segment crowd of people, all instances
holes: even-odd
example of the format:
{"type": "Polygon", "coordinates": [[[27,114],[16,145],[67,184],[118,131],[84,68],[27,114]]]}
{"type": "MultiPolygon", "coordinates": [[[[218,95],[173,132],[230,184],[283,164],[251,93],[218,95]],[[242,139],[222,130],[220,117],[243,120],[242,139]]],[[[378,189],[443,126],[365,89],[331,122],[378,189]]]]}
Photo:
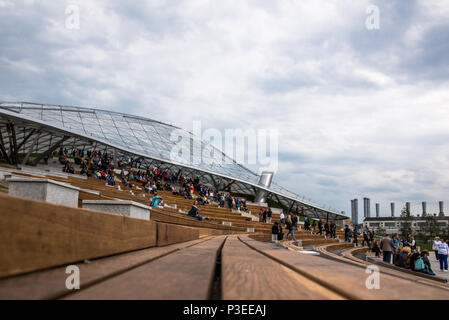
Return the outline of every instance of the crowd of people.
{"type": "MultiPolygon", "coordinates": [[[[418,251],[417,249],[416,242],[413,235],[406,237],[400,238],[396,232],[391,238],[388,234],[381,240],[376,240],[373,247],[373,250],[379,257],[382,252],[383,262],[392,263],[396,266],[414,271],[421,272],[431,275],[435,275],[431,267],[431,264],[429,260],[429,252],[426,250],[418,251]]],[[[446,254],[446,262],[447,260],[447,252],[446,254]]],[[[447,243],[445,247],[447,248],[447,243]]]]}
{"type": "MultiPolygon", "coordinates": [[[[70,155],[74,159],[74,163],[80,166],[80,174],[88,177],[92,177],[96,179],[101,179],[107,181],[108,184],[114,186],[116,182],[110,155],[106,152],[96,151],[86,151],[79,149],[74,149],[70,155]]],[[[61,147],[58,153],[59,157],[59,161],[63,166],[62,171],[66,173],[75,174],[75,170],[72,163],[69,159],[68,150],[61,147]]]]}
{"type": "MultiPolygon", "coordinates": [[[[186,199],[195,199],[195,206],[210,204],[217,201],[219,207],[225,207],[239,211],[248,212],[246,201],[247,200],[231,196],[230,192],[217,193],[219,191],[200,183],[200,178],[187,178],[186,176],[174,174],[168,170],[162,171],[156,167],[133,171],[127,168],[127,164],[119,161],[117,163],[120,170],[119,178],[122,184],[132,189],[137,188],[144,190],[153,196],[157,196],[159,191],[171,191],[173,195],[177,195],[182,196],[186,199]]],[[[114,172],[114,167],[111,155],[106,152],[76,149],[70,152],[65,148],[61,147],[57,155],[55,152],[54,156],[59,155],[59,161],[63,166],[62,172],[75,174],[75,170],[72,162],[73,160],[75,165],[79,165],[80,174],[86,176],[107,181],[108,185],[112,186],[116,185],[116,176],[114,172]]],[[[271,221],[271,210],[269,210],[268,217],[267,221],[271,221]]],[[[192,214],[196,211],[191,209],[192,214]]],[[[161,199],[158,204],[160,205],[161,199]]]]}
{"type": "Polygon", "coordinates": [[[262,222],[267,223],[271,223],[272,217],[272,212],[271,208],[268,207],[267,209],[261,208],[259,214],[259,221],[262,222]]]}
{"type": "MultiPolygon", "coordinates": [[[[289,235],[291,235],[293,241],[296,241],[296,238],[294,234],[294,230],[297,229],[298,223],[298,215],[291,213],[286,216],[282,211],[280,214],[280,222],[274,222],[272,229],[272,234],[276,236],[278,240],[283,240],[284,236],[282,226],[284,226],[287,232],[284,239],[289,240],[289,235]]],[[[271,220],[271,209],[261,209],[261,214],[263,218],[264,212],[267,217],[270,211],[270,222],[271,220]]]]}
{"type": "Polygon", "coordinates": [[[334,221],[329,222],[325,220],[324,224],[322,219],[316,220],[311,220],[309,217],[305,216],[304,219],[304,229],[313,233],[314,234],[325,235],[327,239],[328,238],[335,238],[337,237],[336,233],[337,227],[334,221]]]}

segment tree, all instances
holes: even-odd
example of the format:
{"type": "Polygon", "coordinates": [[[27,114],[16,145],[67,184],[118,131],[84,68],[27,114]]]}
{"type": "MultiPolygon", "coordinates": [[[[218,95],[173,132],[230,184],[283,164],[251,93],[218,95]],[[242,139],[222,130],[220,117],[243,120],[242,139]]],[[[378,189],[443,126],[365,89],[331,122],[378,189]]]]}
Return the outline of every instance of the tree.
{"type": "Polygon", "coordinates": [[[436,217],[430,215],[426,217],[426,223],[424,227],[422,229],[424,233],[432,239],[436,236],[440,235],[441,229],[440,230],[440,226],[437,222],[436,217]]]}
{"type": "Polygon", "coordinates": [[[385,229],[381,227],[379,227],[376,231],[376,235],[381,236],[382,236],[382,237],[386,235],[386,229],[385,229]]]}
{"type": "Polygon", "coordinates": [[[412,223],[413,219],[409,211],[405,206],[401,211],[400,227],[399,232],[402,235],[400,236],[405,236],[407,237],[412,234],[412,223]]]}

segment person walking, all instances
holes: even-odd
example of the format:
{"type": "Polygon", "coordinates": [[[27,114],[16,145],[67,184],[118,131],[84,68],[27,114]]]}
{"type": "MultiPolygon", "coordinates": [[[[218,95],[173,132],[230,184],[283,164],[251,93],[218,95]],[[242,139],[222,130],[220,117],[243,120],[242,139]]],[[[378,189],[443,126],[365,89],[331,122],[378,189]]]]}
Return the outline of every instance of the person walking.
{"type": "Polygon", "coordinates": [[[336,234],[336,225],[334,221],[332,221],[330,225],[330,227],[331,237],[335,239],[337,237],[336,234]]]}
{"type": "Polygon", "coordinates": [[[438,254],[440,265],[440,270],[446,272],[448,272],[448,260],[449,248],[444,238],[443,238],[438,245],[438,254]]]}
{"type": "Polygon", "coordinates": [[[326,221],[324,225],[325,234],[326,238],[329,238],[330,234],[330,227],[328,222],[326,221]]]}
{"type": "Polygon", "coordinates": [[[287,216],[286,223],[286,227],[288,231],[285,237],[288,242],[288,237],[290,233],[292,236],[293,241],[297,242],[294,234],[294,229],[291,217],[289,216],[287,216]]]}
{"type": "Polygon", "coordinates": [[[292,213],[291,218],[293,227],[295,228],[293,229],[297,229],[298,225],[298,217],[292,213]]]}

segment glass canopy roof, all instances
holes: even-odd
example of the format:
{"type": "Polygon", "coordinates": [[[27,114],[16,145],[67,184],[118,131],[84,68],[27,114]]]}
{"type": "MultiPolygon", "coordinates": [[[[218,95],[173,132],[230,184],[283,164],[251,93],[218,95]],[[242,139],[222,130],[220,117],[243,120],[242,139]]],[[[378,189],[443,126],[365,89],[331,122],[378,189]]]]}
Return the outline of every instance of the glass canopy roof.
{"type": "MultiPolygon", "coordinates": [[[[90,138],[99,142],[125,151],[161,161],[172,163],[234,179],[257,187],[259,175],[239,164],[209,143],[202,141],[191,133],[176,127],[146,118],[119,113],[89,108],[19,102],[15,103],[4,102],[0,104],[0,114],[5,110],[18,114],[23,118],[27,118],[59,129],[90,138]]],[[[302,197],[285,189],[273,182],[267,190],[282,196],[340,216],[336,211],[307,201],[302,197]]]]}

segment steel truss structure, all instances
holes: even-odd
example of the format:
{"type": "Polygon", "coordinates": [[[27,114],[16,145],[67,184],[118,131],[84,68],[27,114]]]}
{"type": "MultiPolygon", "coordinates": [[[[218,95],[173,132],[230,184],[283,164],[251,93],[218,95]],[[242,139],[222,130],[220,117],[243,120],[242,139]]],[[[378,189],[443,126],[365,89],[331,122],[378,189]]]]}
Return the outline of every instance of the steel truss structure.
{"type": "Polygon", "coordinates": [[[305,213],[314,218],[338,220],[348,219],[345,215],[339,213],[335,210],[312,202],[296,194],[285,189],[274,182],[267,188],[258,185],[260,176],[236,162],[221,151],[187,131],[164,123],[146,118],[91,108],[86,108],[25,102],[0,102],[0,156],[10,164],[26,164],[31,158],[31,164],[35,165],[54,151],[62,147],[70,151],[75,149],[104,151],[113,155],[115,164],[118,160],[127,163],[132,163],[133,167],[144,168],[156,166],[161,170],[168,170],[173,173],[190,177],[197,177],[218,189],[223,190],[232,186],[232,192],[254,195],[260,189],[269,193],[267,198],[278,202],[291,209],[298,205],[303,208],[305,213]],[[23,160],[19,163],[19,154],[25,155],[23,160]]]}

